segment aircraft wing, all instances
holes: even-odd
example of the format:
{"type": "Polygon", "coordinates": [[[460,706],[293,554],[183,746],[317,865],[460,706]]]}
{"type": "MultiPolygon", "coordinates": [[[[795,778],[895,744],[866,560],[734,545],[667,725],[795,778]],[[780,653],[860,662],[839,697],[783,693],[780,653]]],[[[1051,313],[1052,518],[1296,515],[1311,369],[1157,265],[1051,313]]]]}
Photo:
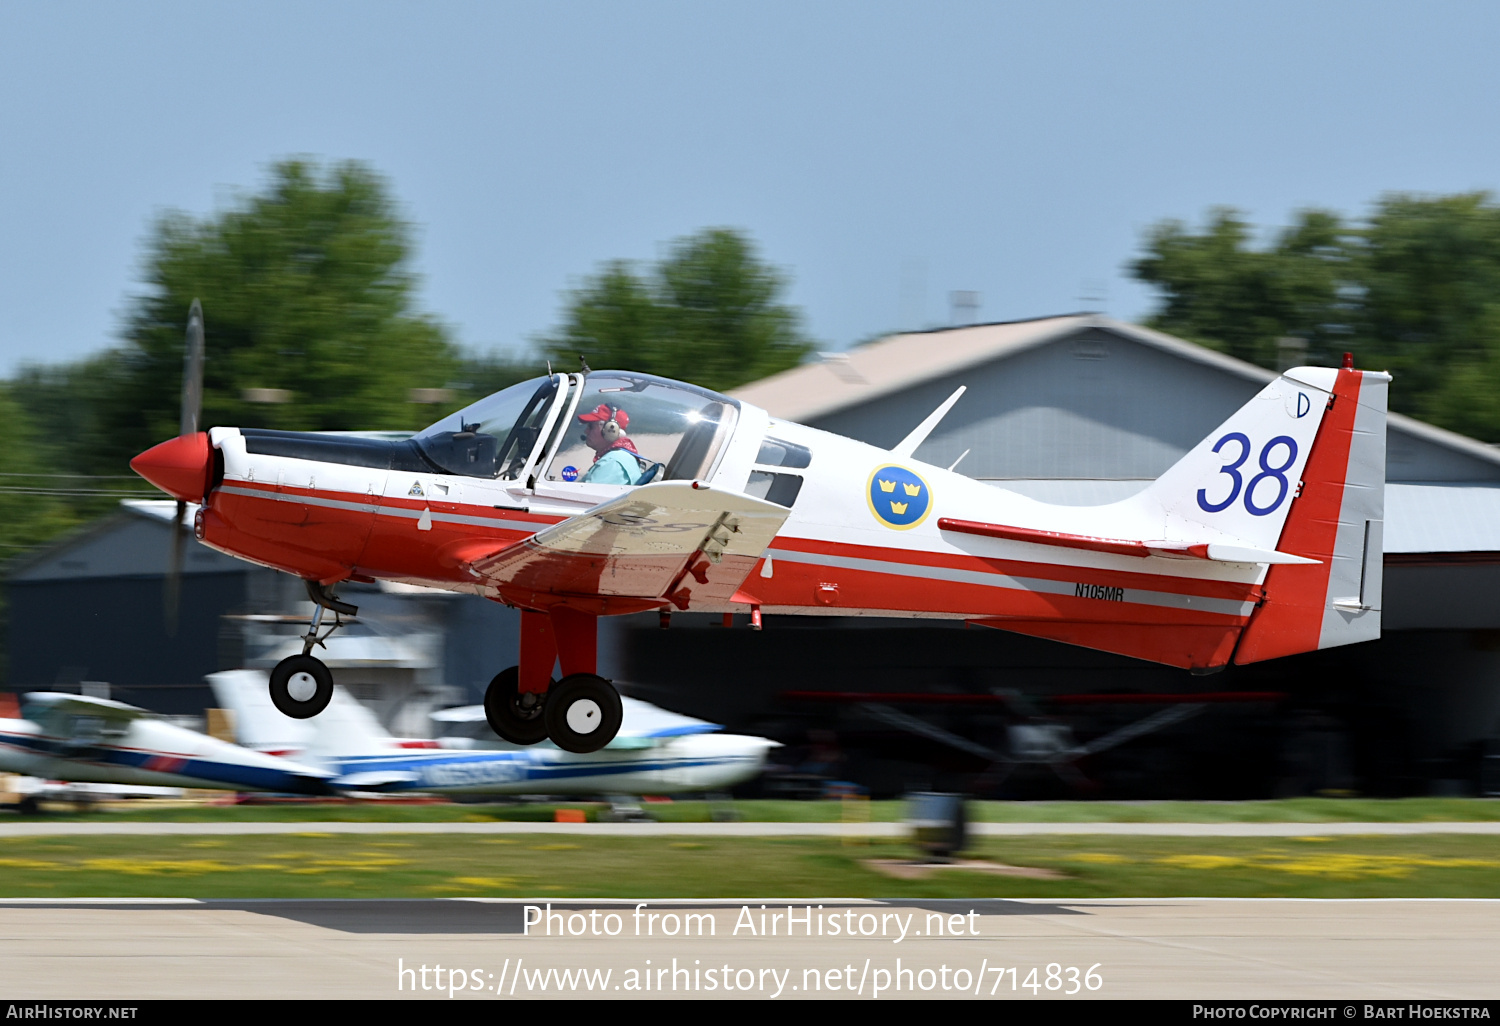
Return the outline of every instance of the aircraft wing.
{"type": "Polygon", "coordinates": [[[146,710],[113,700],[56,692],[32,692],[25,695],[26,712],[29,718],[41,723],[56,726],[57,721],[66,717],[86,717],[104,721],[122,730],[131,721],[151,714],[146,710]]]}
{"type": "MultiPolygon", "coordinates": [[[[653,747],[670,738],[720,732],[724,729],[723,725],[668,711],[639,699],[622,695],[623,721],[617,736],[606,747],[610,749],[644,749],[653,747]]],[[[486,717],[482,704],[443,709],[429,715],[434,724],[486,724],[486,717]]]]}
{"type": "Polygon", "coordinates": [[[331,781],[331,786],[340,790],[357,791],[380,791],[412,784],[420,781],[420,776],[413,772],[402,770],[378,771],[356,772],[343,775],[331,781]]]}
{"type": "Polygon", "coordinates": [[[680,608],[728,603],[790,514],[787,508],[740,493],[712,488],[699,482],[667,482],[640,486],[620,497],[547,528],[523,542],[470,562],[470,570],[505,593],[606,596],[669,602],[680,608]]]}

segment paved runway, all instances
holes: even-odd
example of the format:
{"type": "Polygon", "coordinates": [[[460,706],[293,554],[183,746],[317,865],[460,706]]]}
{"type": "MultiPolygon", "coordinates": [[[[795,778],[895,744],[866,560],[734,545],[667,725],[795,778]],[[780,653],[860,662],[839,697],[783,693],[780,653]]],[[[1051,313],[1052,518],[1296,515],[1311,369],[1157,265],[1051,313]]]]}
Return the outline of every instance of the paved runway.
{"type": "Polygon", "coordinates": [[[522,934],[526,901],[26,901],[0,900],[0,993],[11,999],[288,998],[454,998],[627,997],[938,997],[995,1000],[1118,998],[1255,999],[1494,999],[1500,996],[1500,900],[1117,899],[1113,900],[819,901],[796,904],[789,939],[785,903],[661,902],[646,905],[603,901],[554,903],[551,935],[522,934]]]}
{"type": "MultiPolygon", "coordinates": [[[[39,820],[0,822],[0,837],[87,835],[265,835],[306,833],[371,834],[474,834],[733,837],[752,836],[905,837],[909,830],[903,823],[796,823],[792,822],[660,823],[453,822],[449,823],[399,822],[187,822],[89,821],[51,822],[39,820]]],[[[969,831],[976,836],[1081,835],[1274,837],[1438,834],[1500,835],[1500,821],[1459,821],[1455,822],[1185,823],[1066,822],[1062,823],[969,823],[969,831]]]]}

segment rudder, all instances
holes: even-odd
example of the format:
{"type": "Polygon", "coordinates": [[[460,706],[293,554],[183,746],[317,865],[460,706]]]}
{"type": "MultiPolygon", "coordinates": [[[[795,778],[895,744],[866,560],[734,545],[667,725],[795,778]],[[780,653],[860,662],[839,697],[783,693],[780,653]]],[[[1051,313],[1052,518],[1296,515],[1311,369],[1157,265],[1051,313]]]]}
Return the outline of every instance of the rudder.
{"type": "Polygon", "coordinates": [[[1375,639],[1380,636],[1386,408],[1389,374],[1345,368],[1338,370],[1331,404],[1324,416],[1302,475],[1302,489],[1292,503],[1277,545],[1279,551],[1318,560],[1316,564],[1271,565],[1263,587],[1264,597],[1242,634],[1233,662],[1243,664],[1375,639]]]}

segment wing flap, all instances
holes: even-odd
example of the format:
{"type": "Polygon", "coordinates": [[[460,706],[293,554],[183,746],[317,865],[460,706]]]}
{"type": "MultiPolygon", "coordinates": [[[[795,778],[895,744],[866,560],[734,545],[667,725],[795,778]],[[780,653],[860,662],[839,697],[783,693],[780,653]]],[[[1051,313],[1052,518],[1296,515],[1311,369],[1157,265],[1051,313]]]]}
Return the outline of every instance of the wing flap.
{"type": "Polygon", "coordinates": [[[592,595],[669,601],[681,607],[727,603],[790,515],[790,509],[740,493],[711,488],[698,482],[669,482],[645,485],[541,531],[524,542],[469,563],[472,572],[498,588],[564,595],[592,595]]]}

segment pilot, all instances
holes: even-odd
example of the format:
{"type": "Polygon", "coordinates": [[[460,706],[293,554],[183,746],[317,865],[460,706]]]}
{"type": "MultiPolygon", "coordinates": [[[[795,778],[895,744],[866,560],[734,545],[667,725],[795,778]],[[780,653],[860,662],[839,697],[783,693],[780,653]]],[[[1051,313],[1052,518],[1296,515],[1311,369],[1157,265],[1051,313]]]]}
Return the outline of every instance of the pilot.
{"type": "Polygon", "coordinates": [[[641,475],[641,460],[634,444],[626,435],[630,417],[626,411],[600,403],[594,410],[581,414],[578,419],[584,426],[584,442],[596,452],[595,462],[582,477],[581,481],[605,484],[634,484],[641,475]]]}

